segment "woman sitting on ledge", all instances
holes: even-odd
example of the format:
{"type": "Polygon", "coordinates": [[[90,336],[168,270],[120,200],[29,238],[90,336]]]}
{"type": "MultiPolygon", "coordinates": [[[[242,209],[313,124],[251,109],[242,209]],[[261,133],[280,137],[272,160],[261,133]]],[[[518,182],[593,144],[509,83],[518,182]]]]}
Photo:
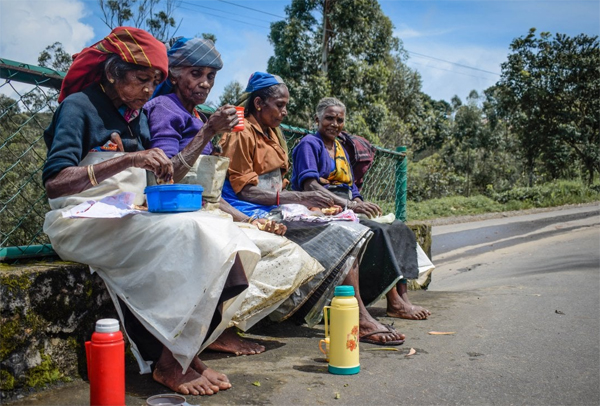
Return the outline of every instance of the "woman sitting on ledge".
{"type": "MultiPolygon", "coordinates": [[[[329,97],[321,99],[316,109],[315,119],[318,130],[315,134],[307,134],[294,149],[293,160],[292,189],[309,192],[320,191],[326,193],[339,205],[370,217],[375,217],[382,214],[380,207],[374,203],[364,201],[354,182],[347,153],[338,139],[344,127],[346,109],[344,104],[336,98],[329,97]]],[[[403,222],[396,220],[389,224],[382,224],[371,220],[361,219],[361,224],[368,226],[374,234],[368,244],[360,266],[361,294],[365,303],[375,303],[379,298],[382,291],[387,293],[387,316],[415,320],[426,319],[430,314],[429,310],[414,305],[409,301],[407,291],[407,279],[414,279],[418,278],[417,245],[414,234],[403,222]]]]}
{"type": "MultiPolygon", "coordinates": [[[[221,58],[212,41],[204,39],[180,37],[169,41],[167,54],[169,59],[169,78],[157,88],[153,97],[144,107],[152,137],[151,146],[162,149],[174,163],[182,163],[184,167],[191,167],[201,155],[210,155],[213,151],[211,140],[217,133],[230,130],[238,122],[235,108],[230,105],[222,106],[208,118],[195,110],[196,106],[204,103],[214,84],[217,73],[223,66],[221,58]]],[[[249,288],[234,300],[241,302],[231,321],[232,327],[225,330],[207,349],[241,355],[251,355],[266,351],[264,346],[240,337],[236,329],[247,330],[277,307],[301,285],[323,270],[320,264],[297,245],[284,237],[286,227],[282,224],[252,217],[240,212],[221,199],[218,208],[232,216],[233,220],[261,251],[261,258],[249,279],[249,288]]],[[[216,214],[222,213],[214,208],[216,214]]]]}
{"type": "Polygon", "coordinates": [[[83,202],[97,200],[123,192],[134,192],[139,205],[143,202],[147,171],[153,172],[158,179],[167,182],[183,171],[159,149],[150,148],[150,134],[142,106],[148,101],[156,86],[167,77],[168,64],[165,46],[145,31],[129,27],[117,27],[107,37],[77,55],[63,82],[59,100],[60,104],[44,134],[48,154],[42,175],[52,211],[47,213],[44,229],[56,251],[63,259],[87,264],[103,278],[123,323],[142,372],[150,372],[150,364],[155,363],[153,374],[155,380],[182,394],[209,395],[232,387],[227,377],[207,367],[197,356],[205,341],[222,322],[221,303],[236,296],[248,287],[246,274],[250,275],[260,257],[258,249],[230,219],[199,212],[164,214],[151,213],[131,215],[121,218],[64,218],[63,212],[83,202]]]}
{"type": "MultiPolygon", "coordinates": [[[[289,93],[281,78],[262,72],[256,72],[251,76],[246,91],[247,96],[245,115],[245,129],[241,132],[224,134],[220,142],[224,155],[231,159],[228,174],[223,190],[223,196],[231,204],[248,215],[263,217],[276,212],[279,204],[299,204],[309,207],[330,208],[335,200],[327,190],[304,191],[288,191],[283,188],[283,176],[289,167],[287,147],[277,128],[286,116],[289,93]]],[[[391,327],[384,325],[371,316],[363,305],[358,283],[358,265],[365,243],[371,234],[368,228],[355,222],[345,221],[336,221],[328,223],[317,223],[301,221],[288,221],[286,236],[300,246],[323,265],[326,271],[301,288],[275,312],[275,316],[283,319],[295,313],[297,317],[311,325],[319,321],[323,305],[333,296],[333,288],[342,283],[354,286],[360,310],[360,340],[383,345],[398,345],[403,343],[404,336],[391,327]]]]}

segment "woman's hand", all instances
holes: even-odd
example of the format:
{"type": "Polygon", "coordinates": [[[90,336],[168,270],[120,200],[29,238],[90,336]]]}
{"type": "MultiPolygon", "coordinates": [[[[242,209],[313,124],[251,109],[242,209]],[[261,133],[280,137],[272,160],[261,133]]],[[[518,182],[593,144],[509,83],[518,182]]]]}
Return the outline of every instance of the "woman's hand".
{"type": "Polygon", "coordinates": [[[173,178],[173,166],[171,161],[160,148],[153,148],[147,150],[131,153],[132,165],[133,167],[145,169],[153,172],[159,180],[160,180],[164,183],[170,183],[173,178]]]}
{"type": "Polygon", "coordinates": [[[287,230],[286,226],[280,223],[274,221],[261,218],[262,219],[257,219],[252,221],[251,223],[258,227],[260,230],[264,231],[278,235],[283,236],[287,230]]]}
{"type": "Polygon", "coordinates": [[[238,124],[239,120],[237,116],[236,110],[234,106],[227,104],[226,105],[219,107],[210,117],[207,123],[206,122],[207,129],[210,129],[211,137],[218,133],[223,132],[230,132],[234,126],[238,124]]]}
{"type": "Polygon", "coordinates": [[[381,208],[377,204],[369,202],[365,202],[360,200],[353,200],[354,205],[347,206],[352,209],[356,213],[361,213],[366,215],[370,218],[380,216],[382,212],[381,208]]]}
{"type": "Polygon", "coordinates": [[[334,206],[334,201],[327,191],[322,191],[318,190],[309,191],[301,192],[302,201],[298,202],[308,207],[329,208],[334,206]]]}

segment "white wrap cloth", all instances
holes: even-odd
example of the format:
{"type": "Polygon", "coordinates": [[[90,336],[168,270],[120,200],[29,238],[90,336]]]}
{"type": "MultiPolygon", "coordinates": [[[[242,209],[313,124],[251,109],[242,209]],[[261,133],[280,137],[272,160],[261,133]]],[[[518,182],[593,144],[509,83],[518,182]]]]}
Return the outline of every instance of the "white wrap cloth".
{"type": "MultiPolygon", "coordinates": [[[[44,228],[55,250],[62,259],[88,264],[92,272],[96,272],[103,278],[123,323],[123,315],[117,298],[121,299],[148,331],[167,347],[185,370],[200,350],[210,344],[206,336],[226,280],[237,254],[249,280],[260,257],[260,251],[230,219],[201,211],[196,212],[165,214],[152,213],[133,215],[118,219],[104,219],[62,218],[62,211],[91,199],[96,200],[122,192],[133,192],[142,199],[147,174],[143,169],[130,168],[78,194],[49,200],[52,211],[47,213],[44,228]]],[[[121,153],[103,152],[88,153],[79,166],[85,166],[115,157],[121,153]]],[[[228,309],[228,305],[234,298],[224,305],[222,322],[210,337],[216,338],[229,323],[225,318],[237,309],[228,309]]],[[[142,359],[133,342],[132,349],[138,360],[142,374],[150,371],[148,363],[142,359]]]]}

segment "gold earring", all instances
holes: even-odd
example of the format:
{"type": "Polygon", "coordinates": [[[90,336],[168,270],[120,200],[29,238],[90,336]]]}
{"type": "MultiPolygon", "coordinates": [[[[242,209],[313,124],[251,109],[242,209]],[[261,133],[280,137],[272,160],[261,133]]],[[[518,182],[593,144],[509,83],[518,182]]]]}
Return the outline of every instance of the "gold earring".
{"type": "Polygon", "coordinates": [[[115,81],[113,78],[110,78],[109,81],[112,85],[115,81]]]}
{"type": "Polygon", "coordinates": [[[261,108],[259,107],[256,109],[259,111],[261,111],[261,108]]]}
{"type": "Polygon", "coordinates": [[[147,93],[149,93],[149,88],[145,87],[144,89],[143,87],[143,91],[147,93]]]}

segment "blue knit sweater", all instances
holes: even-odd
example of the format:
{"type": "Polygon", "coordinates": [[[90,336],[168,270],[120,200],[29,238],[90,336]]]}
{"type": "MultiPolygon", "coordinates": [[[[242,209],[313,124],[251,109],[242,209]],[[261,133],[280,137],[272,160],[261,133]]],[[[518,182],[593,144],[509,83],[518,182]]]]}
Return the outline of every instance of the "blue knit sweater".
{"type": "Polygon", "coordinates": [[[44,138],[48,151],[47,159],[43,171],[42,178],[44,183],[65,168],[78,165],[92,148],[104,145],[110,138],[111,134],[115,132],[119,134],[126,152],[133,152],[150,148],[150,134],[146,117],[143,113],[128,123],[114,106],[98,85],[93,85],[80,92],[68,96],[58,107],[49,126],[44,132],[44,138]]]}

